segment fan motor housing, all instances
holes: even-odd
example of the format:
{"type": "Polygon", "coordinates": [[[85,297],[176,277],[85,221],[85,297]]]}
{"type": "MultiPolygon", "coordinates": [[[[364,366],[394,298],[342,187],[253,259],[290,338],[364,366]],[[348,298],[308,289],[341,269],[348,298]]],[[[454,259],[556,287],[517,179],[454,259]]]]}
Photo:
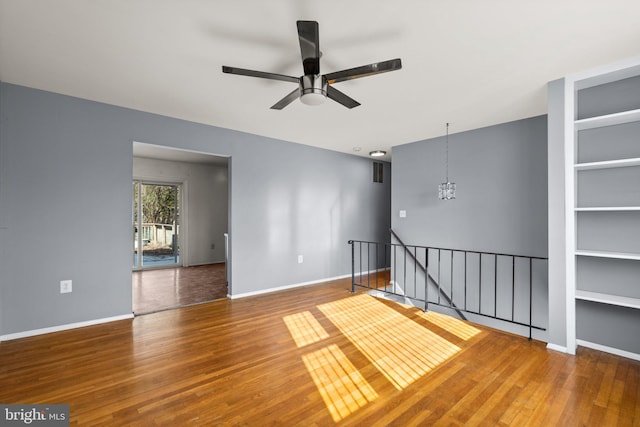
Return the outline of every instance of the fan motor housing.
{"type": "Polygon", "coordinates": [[[327,89],[328,83],[326,77],[320,75],[307,74],[309,75],[303,75],[300,79],[300,101],[308,105],[315,105],[323,103],[327,96],[327,89]]]}

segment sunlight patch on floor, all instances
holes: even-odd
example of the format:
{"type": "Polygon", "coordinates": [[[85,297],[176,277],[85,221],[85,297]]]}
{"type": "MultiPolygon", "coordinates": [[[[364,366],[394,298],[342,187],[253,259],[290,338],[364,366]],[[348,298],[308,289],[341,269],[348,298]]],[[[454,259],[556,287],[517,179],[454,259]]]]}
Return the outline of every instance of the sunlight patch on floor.
{"type": "Polygon", "coordinates": [[[306,311],[282,317],[288,329],[298,348],[320,341],[329,337],[329,335],[320,324],[310,311],[306,311]]]}
{"type": "Polygon", "coordinates": [[[333,344],[302,356],[304,363],[319,391],[334,421],[338,422],[353,413],[378,397],[375,391],[364,378],[337,345],[333,344]]]}
{"type": "Polygon", "coordinates": [[[320,310],[374,365],[398,390],[403,389],[458,352],[460,348],[369,295],[362,294],[318,306],[320,310]]]}
{"type": "Polygon", "coordinates": [[[468,340],[483,331],[474,327],[468,323],[456,318],[432,311],[426,313],[419,311],[418,315],[431,323],[464,340],[468,340]]]}

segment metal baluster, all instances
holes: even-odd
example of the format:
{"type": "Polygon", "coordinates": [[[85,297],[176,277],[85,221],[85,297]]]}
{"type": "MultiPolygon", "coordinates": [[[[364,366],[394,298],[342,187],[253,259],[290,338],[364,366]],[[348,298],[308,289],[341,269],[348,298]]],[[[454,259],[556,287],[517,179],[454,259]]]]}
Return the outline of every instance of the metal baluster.
{"type": "Polygon", "coordinates": [[[378,289],[379,277],[379,247],[380,243],[376,243],[375,250],[375,256],[376,264],[375,262],[376,270],[376,276],[375,274],[376,280],[376,290],[378,289]]]}
{"type": "Polygon", "coordinates": [[[532,265],[533,259],[529,257],[529,340],[533,339],[532,338],[532,272],[532,265]]]}
{"type": "Polygon", "coordinates": [[[351,246],[351,254],[352,280],[352,286],[351,293],[355,293],[355,246],[354,241],[350,240],[349,243],[351,246]]]}
{"type": "Polygon", "coordinates": [[[467,251],[464,251],[464,306],[465,312],[467,309],[467,255],[468,255],[467,251]]]}
{"type": "MultiPolygon", "coordinates": [[[[385,281],[385,290],[386,288],[386,272],[391,269],[390,254],[389,257],[389,262],[387,262],[387,243],[385,243],[383,247],[384,249],[384,255],[385,273],[384,277],[385,281]]],[[[389,278],[390,280],[390,275],[389,278]]]]}
{"type": "Polygon", "coordinates": [[[482,313],[481,297],[482,295],[482,253],[479,253],[479,308],[478,313],[482,313]]]}
{"type": "Polygon", "coordinates": [[[370,242],[367,242],[367,278],[368,288],[371,288],[370,283],[370,277],[371,273],[370,264],[370,242]]]}
{"type": "Polygon", "coordinates": [[[363,283],[362,262],[362,241],[360,241],[359,244],[359,283],[361,284],[363,283]]]}
{"type": "Polygon", "coordinates": [[[441,273],[440,275],[441,269],[441,251],[442,250],[438,249],[438,284],[437,282],[438,288],[438,303],[440,306],[441,300],[441,287],[440,282],[441,284],[441,273]]]}
{"type": "Polygon", "coordinates": [[[398,273],[398,257],[396,248],[397,249],[398,249],[397,245],[393,245],[393,288],[395,291],[397,281],[398,273]]]}
{"type": "Polygon", "coordinates": [[[418,262],[417,253],[417,246],[414,246],[414,291],[413,296],[416,297],[417,297],[417,266],[418,262]]]}
{"type": "Polygon", "coordinates": [[[515,256],[512,256],[512,314],[511,321],[515,321],[515,256]]]}
{"type": "Polygon", "coordinates": [[[495,255],[494,258],[494,317],[497,317],[497,276],[498,272],[497,267],[497,263],[498,255],[495,255]]]}
{"type": "Polygon", "coordinates": [[[453,261],[454,263],[453,256],[454,252],[452,249],[451,253],[450,266],[450,290],[451,294],[449,307],[451,308],[454,304],[454,293],[453,274],[453,270],[454,272],[453,265],[453,261]]]}
{"type": "Polygon", "coordinates": [[[424,312],[427,312],[428,308],[428,299],[429,301],[428,294],[429,296],[428,287],[428,281],[429,275],[428,271],[429,265],[429,249],[425,247],[425,258],[426,262],[425,271],[425,301],[424,312]]]}
{"type": "MultiPolygon", "coordinates": [[[[405,247],[405,250],[403,252],[403,290],[406,286],[407,280],[407,250],[405,247]]],[[[394,291],[397,290],[397,285],[395,290],[394,288],[394,291]]]]}

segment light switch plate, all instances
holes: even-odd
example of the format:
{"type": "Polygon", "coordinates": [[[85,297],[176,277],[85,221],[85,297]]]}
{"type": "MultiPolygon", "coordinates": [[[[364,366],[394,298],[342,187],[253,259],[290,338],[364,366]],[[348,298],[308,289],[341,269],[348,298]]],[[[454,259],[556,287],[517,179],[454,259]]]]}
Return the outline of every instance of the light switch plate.
{"type": "Polygon", "coordinates": [[[60,281],[60,293],[71,293],[72,291],[72,280],[64,280],[60,281]]]}

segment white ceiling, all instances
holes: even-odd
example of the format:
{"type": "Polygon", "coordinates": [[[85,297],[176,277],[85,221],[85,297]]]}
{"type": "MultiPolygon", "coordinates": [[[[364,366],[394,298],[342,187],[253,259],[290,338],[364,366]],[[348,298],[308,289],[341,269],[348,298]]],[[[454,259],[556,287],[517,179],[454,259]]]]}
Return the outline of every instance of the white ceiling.
{"type": "Polygon", "coordinates": [[[546,82],[572,73],[640,55],[640,0],[354,0],[350,1],[260,0],[0,0],[0,80],[12,83],[184,119],[358,155],[444,134],[446,122],[451,122],[451,134],[546,113],[546,82]],[[292,83],[223,74],[222,65],[300,76],[302,72],[295,20],[318,20],[320,28],[321,73],[401,57],[403,70],[336,84],[336,88],[363,104],[350,110],[332,101],[313,108],[296,101],[280,112],[268,108],[296,87],[292,83]]]}

